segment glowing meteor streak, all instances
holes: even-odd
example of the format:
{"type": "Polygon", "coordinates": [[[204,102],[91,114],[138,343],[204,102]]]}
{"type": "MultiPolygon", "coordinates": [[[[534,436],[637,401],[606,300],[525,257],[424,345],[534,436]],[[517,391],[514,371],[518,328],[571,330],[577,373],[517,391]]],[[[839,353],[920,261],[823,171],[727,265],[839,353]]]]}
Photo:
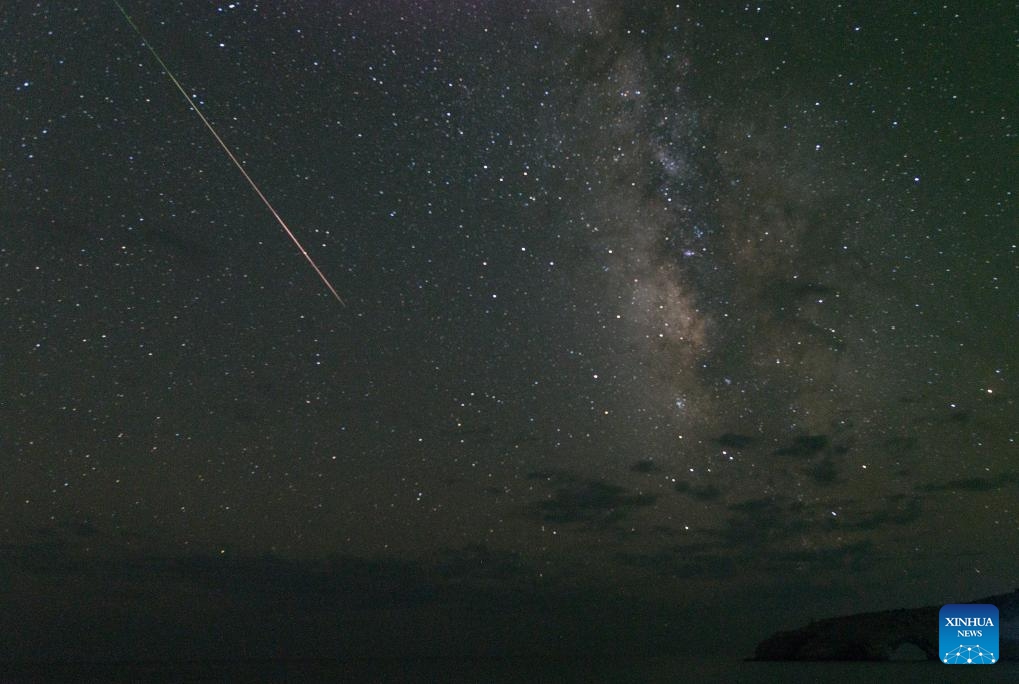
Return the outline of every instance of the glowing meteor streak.
{"type": "Polygon", "coordinates": [[[128,23],[136,33],[161,67],[163,71],[182,95],[223,150],[267,208],[315,272],[331,293],[341,305],[346,306],[345,302],[331,283],[315,262],[296,236],[270,202],[205,116],[199,109],[194,101],[145,37],[118,0],[112,0],[116,5],[128,23]]]}

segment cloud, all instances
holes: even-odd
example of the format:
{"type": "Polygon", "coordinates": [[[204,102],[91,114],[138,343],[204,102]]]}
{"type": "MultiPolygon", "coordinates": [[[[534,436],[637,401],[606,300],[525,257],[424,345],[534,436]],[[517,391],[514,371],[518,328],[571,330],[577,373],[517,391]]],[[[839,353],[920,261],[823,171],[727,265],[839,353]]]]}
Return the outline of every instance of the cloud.
{"type": "Polygon", "coordinates": [[[678,493],[685,494],[695,499],[703,501],[710,501],[720,498],[721,492],[717,487],[712,484],[700,485],[694,485],[685,481],[678,481],[675,485],[675,489],[678,493]]]}
{"type": "Polygon", "coordinates": [[[756,443],[757,438],[745,435],[732,433],[725,433],[715,439],[715,442],[722,447],[741,449],[749,447],[756,443]]]}
{"type": "Polygon", "coordinates": [[[543,479],[557,486],[547,499],[532,504],[529,508],[531,514],[546,523],[561,524],[581,523],[598,527],[610,527],[642,508],[652,505],[656,499],[654,495],[632,493],[623,487],[603,480],[585,479],[566,471],[547,471],[529,474],[528,479],[543,479]]]}
{"type": "Polygon", "coordinates": [[[921,500],[917,497],[909,497],[902,495],[893,495],[885,499],[886,505],[882,509],[847,520],[844,524],[852,528],[870,531],[888,525],[906,525],[919,519],[922,514],[921,500]]]}
{"type": "Polygon", "coordinates": [[[958,491],[979,492],[996,490],[1018,481],[1019,477],[1011,473],[1003,473],[997,476],[985,478],[977,477],[955,479],[941,483],[932,483],[915,488],[921,491],[928,492],[954,492],[958,491]]]}
{"type": "Polygon", "coordinates": [[[823,486],[831,485],[837,481],[838,477],[838,468],[833,459],[829,458],[824,458],[806,470],[806,474],[817,484],[823,486]]]}
{"type": "Polygon", "coordinates": [[[744,552],[752,550],[756,553],[758,549],[784,543],[794,536],[806,532],[812,526],[817,526],[809,518],[804,516],[805,505],[779,496],[778,498],[756,498],[730,504],[727,508],[731,515],[727,520],[725,527],[715,533],[719,537],[727,544],[744,552]]]}
{"type": "Polygon", "coordinates": [[[660,471],[662,469],[652,460],[641,460],[632,464],[630,468],[630,472],[643,473],[651,473],[660,471]]]}
{"type": "Polygon", "coordinates": [[[829,437],[825,435],[807,435],[796,437],[792,444],[778,449],[772,452],[775,456],[786,456],[800,458],[810,457],[819,453],[827,449],[830,443],[829,437]]]}

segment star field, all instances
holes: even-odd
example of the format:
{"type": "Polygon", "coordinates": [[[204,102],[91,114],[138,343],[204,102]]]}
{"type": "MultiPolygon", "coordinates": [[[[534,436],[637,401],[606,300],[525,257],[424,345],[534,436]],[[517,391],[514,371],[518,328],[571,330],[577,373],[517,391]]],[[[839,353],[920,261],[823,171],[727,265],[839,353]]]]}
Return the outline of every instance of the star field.
{"type": "MultiPolygon", "coordinates": [[[[221,609],[232,621],[279,619],[283,647],[238,630],[194,645],[195,657],[279,653],[306,638],[301,655],[424,653],[456,648],[458,637],[417,639],[429,619],[412,617],[388,640],[349,635],[389,629],[357,612],[378,602],[413,616],[456,614],[450,623],[528,651],[526,621],[484,612],[515,599],[527,617],[555,604],[562,646],[616,643],[615,628],[654,650],[728,634],[744,650],[769,630],[817,615],[966,599],[1015,587],[1017,302],[1016,133],[1012,54],[1016,33],[1005,4],[922,3],[892,8],[657,2],[393,3],[127,4],[125,8],[348,304],[336,303],[111,3],[81,8],[45,4],[22,7],[0,27],[9,56],[2,74],[1,406],[0,573],[10,577],[0,628],[22,634],[0,657],[132,657],[127,624],[149,624],[144,603],[170,606],[166,622],[190,631],[221,609]],[[108,610],[116,617],[92,639],[36,645],[64,610],[82,635],[108,610]],[[570,632],[587,595],[606,611],[605,631],[570,632]],[[648,605],[675,617],[662,635],[636,616],[648,605]],[[678,615],[711,621],[701,638],[681,634],[678,615]],[[58,590],[67,585],[89,598],[74,609],[58,590]],[[457,586],[482,609],[461,609],[457,586]]],[[[173,629],[159,627],[145,645],[156,653],[179,653],[173,629]]]]}

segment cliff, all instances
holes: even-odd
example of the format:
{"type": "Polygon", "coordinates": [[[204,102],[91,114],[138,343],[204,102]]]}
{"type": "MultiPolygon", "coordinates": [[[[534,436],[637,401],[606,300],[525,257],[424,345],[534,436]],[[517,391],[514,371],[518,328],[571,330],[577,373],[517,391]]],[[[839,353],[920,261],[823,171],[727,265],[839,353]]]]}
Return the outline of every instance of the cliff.
{"type": "MultiPolygon", "coordinates": [[[[863,613],[817,621],[799,629],[776,633],[758,644],[753,659],[761,661],[803,660],[887,661],[902,644],[912,644],[924,651],[930,660],[938,660],[938,616],[941,605],[909,609],[902,609],[863,613]]],[[[1019,660],[1019,588],[1013,593],[989,597],[969,602],[995,605],[999,608],[1001,639],[999,649],[1003,660],[1019,660]]]]}

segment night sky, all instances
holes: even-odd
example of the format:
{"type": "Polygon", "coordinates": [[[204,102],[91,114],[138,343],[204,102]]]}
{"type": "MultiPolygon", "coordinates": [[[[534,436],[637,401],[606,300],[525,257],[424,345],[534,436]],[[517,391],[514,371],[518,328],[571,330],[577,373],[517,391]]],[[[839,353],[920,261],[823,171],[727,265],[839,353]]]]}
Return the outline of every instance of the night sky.
{"type": "Polygon", "coordinates": [[[1017,586],[1019,304],[1016,13],[1013,2],[832,3],[828,2],[388,1],[125,2],[126,9],[347,303],[334,299],[112,3],[17,3],[0,17],[0,270],[0,634],[0,659],[477,655],[607,652],[747,655],[770,631],[845,612],[966,601],[1017,586]]]}

